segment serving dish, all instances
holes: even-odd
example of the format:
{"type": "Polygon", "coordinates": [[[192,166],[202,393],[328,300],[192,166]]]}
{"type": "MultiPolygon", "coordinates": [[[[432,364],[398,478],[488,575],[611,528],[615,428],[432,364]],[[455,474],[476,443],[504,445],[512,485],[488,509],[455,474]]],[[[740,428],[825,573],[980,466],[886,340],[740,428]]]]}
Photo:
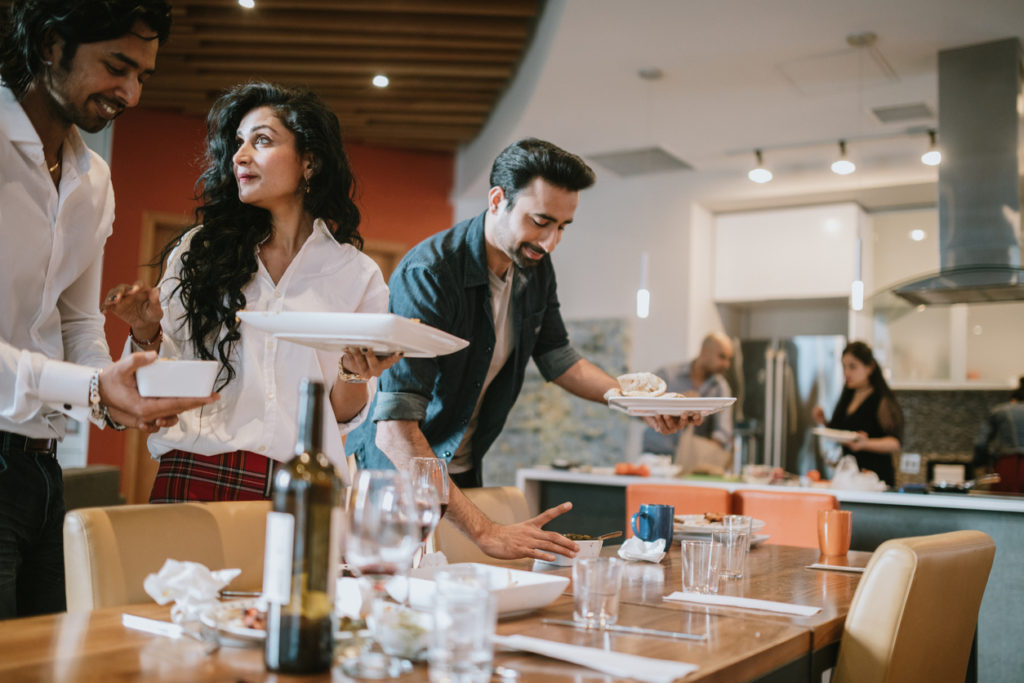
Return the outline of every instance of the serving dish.
{"type": "Polygon", "coordinates": [[[858,438],[858,431],[842,430],[820,426],[812,429],[812,433],[818,436],[840,443],[848,443],[853,441],[858,438]]]}
{"type": "Polygon", "coordinates": [[[152,363],[138,368],[136,372],[136,380],[139,394],[144,397],[205,397],[212,393],[219,365],[218,361],[158,359],[152,363]]]}
{"type": "MultiPolygon", "coordinates": [[[[492,592],[497,598],[497,607],[499,618],[531,611],[550,604],[564,591],[570,581],[568,577],[542,573],[525,571],[490,565],[471,563],[466,563],[483,569],[489,577],[492,592]]],[[[434,590],[433,576],[438,567],[410,569],[409,604],[416,609],[428,609],[434,590]]]]}
{"type": "Polygon", "coordinates": [[[327,351],[341,352],[350,347],[368,347],[380,356],[402,351],[408,358],[431,357],[450,354],[468,346],[468,341],[417,321],[393,314],[314,312],[263,312],[242,310],[236,314],[243,322],[279,339],[327,351]]]}
{"type": "Polygon", "coordinates": [[[603,540],[575,540],[575,542],[580,548],[575,558],[570,558],[566,556],[555,554],[555,560],[550,562],[538,559],[534,561],[543,564],[565,567],[573,565],[575,559],[591,558],[599,556],[603,545],[603,540]]]}
{"type": "MultiPolygon", "coordinates": [[[[724,526],[719,522],[709,522],[703,514],[688,514],[686,515],[675,515],[674,534],[709,534],[716,530],[721,530],[724,526]]],[[[751,533],[755,534],[767,524],[762,520],[751,518],[751,533]]]]}
{"type": "MultiPolygon", "coordinates": [[[[230,645],[249,645],[261,643],[266,639],[266,629],[250,628],[245,625],[243,618],[247,609],[254,607],[265,612],[268,604],[261,598],[225,601],[199,615],[201,623],[218,631],[224,643],[230,645]]],[[[336,641],[365,633],[365,625],[362,620],[345,617],[343,621],[348,626],[334,633],[336,641]]]]}
{"type": "Polygon", "coordinates": [[[705,416],[724,410],[736,401],[736,397],[686,397],[666,396],[650,397],[628,396],[613,396],[608,399],[609,407],[632,416],[675,415],[680,415],[688,413],[698,413],[705,416]]]}

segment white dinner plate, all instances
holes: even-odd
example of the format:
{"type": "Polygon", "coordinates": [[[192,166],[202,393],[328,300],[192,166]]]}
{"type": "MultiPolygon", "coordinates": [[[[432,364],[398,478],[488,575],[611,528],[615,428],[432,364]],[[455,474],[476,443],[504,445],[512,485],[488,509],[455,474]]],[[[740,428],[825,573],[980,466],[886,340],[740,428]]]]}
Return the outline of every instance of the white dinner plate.
{"type": "Polygon", "coordinates": [[[433,357],[452,353],[468,346],[468,341],[433,327],[395,314],[311,312],[261,312],[244,310],[236,313],[242,321],[279,339],[327,351],[342,352],[348,347],[369,347],[380,356],[402,351],[408,357],[433,357]]]}
{"type": "Polygon", "coordinates": [[[608,399],[608,406],[632,416],[673,415],[681,415],[687,413],[698,413],[705,416],[724,410],[736,401],[736,397],[656,397],[614,396],[608,399]]]}
{"type": "MultiPolygon", "coordinates": [[[[722,529],[723,525],[719,522],[708,522],[703,514],[691,514],[689,515],[675,515],[674,534],[709,534],[713,531],[722,529]]],[[[751,531],[755,534],[767,524],[762,520],[751,518],[751,531]]]]}
{"type": "MultiPolygon", "coordinates": [[[[531,611],[546,606],[559,597],[568,585],[570,578],[546,573],[525,571],[490,565],[472,563],[476,566],[484,568],[490,576],[491,590],[497,597],[497,608],[499,617],[506,617],[531,611]]],[[[438,568],[419,568],[410,570],[411,583],[409,593],[409,602],[412,607],[419,608],[430,604],[434,589],[433,575],[438,568]]]]}
{"type": "MultiPolygon", "coordinates": [[[[243,618],[246,609],[255,606],[265,611],[267,606],[265,601],[260,598],[247,599],[223,602],[200,615],[200,621],[207,626],[216,628],[227,644],[234,644],[243,645],[263,642],[266,638],[266,630],[249,628],[244,625],[243,618]]],[[[341,631],[335,633],[335,639],[351,637],[353,631],[341,631]]]]}
{"type": "Polygon", "coordinates": [[[839,443],[848,443],[854,441],[858,436],[858,432],[854,431],[834,429],[820,426],[812,429],[812,433],[818,436],[835,441],[839,443]]]}

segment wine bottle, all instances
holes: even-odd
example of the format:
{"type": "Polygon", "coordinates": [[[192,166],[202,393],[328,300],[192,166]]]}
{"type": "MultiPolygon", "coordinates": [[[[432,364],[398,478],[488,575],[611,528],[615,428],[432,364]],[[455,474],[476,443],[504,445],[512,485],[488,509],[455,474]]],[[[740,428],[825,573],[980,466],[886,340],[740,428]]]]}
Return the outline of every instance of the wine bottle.
{"type": "Polygon", "coordinates": [[[333,640],[331,616],[338,557],[336,545],[340,530],[331,528],[342,520],[340,503],[343,483],[322,449],[322,419],[324,388],[322,383],[304,379],[300,386],[298,438],[294,457],[275,472],[272,485],[272,512],[268,512],[264,572],[264,596],[268,603],[265,661],[268,670],[286,673],[313,673],[329,670],[332,660],[333,640]]]}

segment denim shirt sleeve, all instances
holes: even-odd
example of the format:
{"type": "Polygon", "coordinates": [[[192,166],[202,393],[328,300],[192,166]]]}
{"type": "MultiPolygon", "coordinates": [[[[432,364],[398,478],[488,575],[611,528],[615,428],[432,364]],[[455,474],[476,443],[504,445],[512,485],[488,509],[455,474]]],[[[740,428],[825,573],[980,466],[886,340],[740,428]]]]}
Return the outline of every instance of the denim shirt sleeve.
{"type": "MultiPolygon", "coordinates": [[[[390,420],[411,420],[422,421],[426,415],[427,409],[439,371],[437,358],[404,358],[382,374],[373,416],[373,421],[390,420]]],[[[443,292],[457,291],[452,283],[442,282],[439,276],[420,264],[403,264],[392,276],[389,284],[391,292],[389,311],[403,317],[419,319],[422,323],[441,329],[447,329],[446,321],[450,315],[451,301],[443,292]]]]}
{"type": "Polygon", "coordinates": [[[557,295],[557,285],[553,268],[547,263],[545,302],[545,308],[533,353],[534,362],[546,381],[557,379],[582,357],[575,348],[571,346],[566,328],[560,312],[560,305],[557,295]]]}

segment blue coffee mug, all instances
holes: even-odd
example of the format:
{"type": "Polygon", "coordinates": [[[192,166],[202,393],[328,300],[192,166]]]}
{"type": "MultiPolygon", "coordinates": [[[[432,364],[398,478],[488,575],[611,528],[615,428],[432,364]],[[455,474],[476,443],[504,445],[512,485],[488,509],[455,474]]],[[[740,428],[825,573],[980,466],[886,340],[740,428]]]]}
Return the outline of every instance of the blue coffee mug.
{"type": "Polygon", "coordinates": [[[652,504],[642,504],[638,512],[633,514],[631,520],[631,525],[634,535],[644,541],[651,541],[661,538],[665,539],[665,545],[666,549],[671,545],[673,537],[674,521],[674,507],[670,505],[652,504]]]}

